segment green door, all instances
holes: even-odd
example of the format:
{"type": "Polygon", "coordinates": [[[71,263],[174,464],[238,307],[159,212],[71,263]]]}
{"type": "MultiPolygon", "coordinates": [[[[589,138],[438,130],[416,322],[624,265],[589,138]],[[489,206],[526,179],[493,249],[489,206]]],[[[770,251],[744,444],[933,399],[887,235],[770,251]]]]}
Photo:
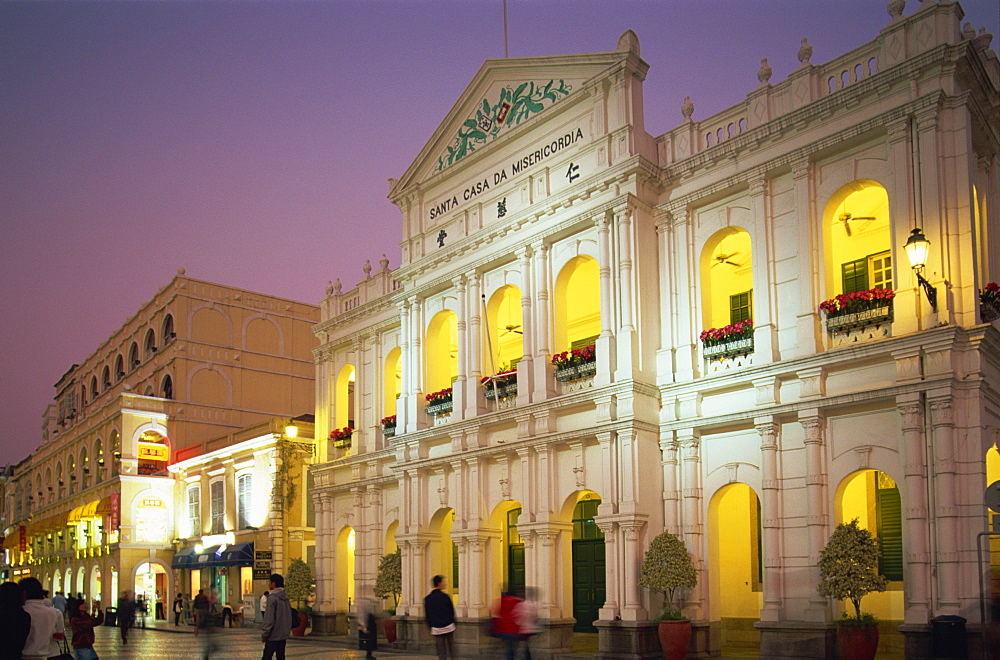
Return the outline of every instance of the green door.
{"type": "Polygon", "coordinates": [[[523,541],[518,532],[518,519],[521,512],[521,507],[508,511],[506,541],[508,550],[507,563],[507,588],[509,592],[523,597],[525,586],[525,558],[523,541]]]}
{"type": "Polygon", "coordinates": [[[596,632],[593,622],[599,618],[598,611],[603,605],[606,599],[605,547],[603,534],[596,525],[593,519],[601,500],[583,500],[576,506],[573,519],[572,561],[573,581],[573,615],[576,620],[574,632],[596,632]]]}

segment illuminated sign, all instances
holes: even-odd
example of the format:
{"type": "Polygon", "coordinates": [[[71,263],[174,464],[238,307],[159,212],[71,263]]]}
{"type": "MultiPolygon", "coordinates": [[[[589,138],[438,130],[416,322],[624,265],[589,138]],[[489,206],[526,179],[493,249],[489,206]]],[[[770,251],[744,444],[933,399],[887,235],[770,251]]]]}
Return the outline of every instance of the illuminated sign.
{"type": "Polygon", "coordinates": [[[137,458],[141,460],[149,460],[166,462],[169,458],[169,447],[161,444],[154,444],[139,442],[137,445],[137,458]]]}

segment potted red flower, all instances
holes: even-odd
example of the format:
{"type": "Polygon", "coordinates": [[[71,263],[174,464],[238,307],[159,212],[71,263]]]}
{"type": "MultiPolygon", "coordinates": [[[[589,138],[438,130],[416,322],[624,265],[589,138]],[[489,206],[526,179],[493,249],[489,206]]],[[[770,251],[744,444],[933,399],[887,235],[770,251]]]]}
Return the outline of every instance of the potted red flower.
{"type": "Polygon", "coordinates": [[[753,353],[753,322],[751,318],[742,321],[719,328],[711,328],[702,332],[700,338],[703,345],[703,354],[706,359],[720,359],[753,353]]]}
{"type": "Polygon", "coordinates": [[[592,344],[582,348],[565,351],[553,355],[549,362],[555,367],[555,378],[559,381],[567,381],[592,377],[596,371],[596,346],[592,344]]]}
{"type": "Polygon", "coordinates": [[[354,429],[350,426],[338,429],[334,429],[330,434],[329,439],[333,441],[334,448],[350,448],[351,444],[351,440],[354,429]]]}
{"type": "Polygon", "coordinates": [[[433,415],[438,415],[452,412],[452,404],[453,388],[449,387],[442,390],[425,395],[425,399],[428,404],[426,408],[427,413],[433,415]]]}
{"type": "Polygon", "coordinates": [[[892,289],[877,287],[869,290],[840,294],[821,303],[818,309],[825,313],[827,329],[830,333],[846,332],[851,329],[873,325],[893,320],[893,307],[892,303],[895,293],[892,289]]]}
{"type": "Polygon", "coordinates": [[[492,400],[496,398],[505,399],[516,395],[517,391],[517,374],[516,370],[508,370],[502,365],[500,372],[492,376],[484,376],[481,380],[481,384],[484,389],[484,395],[487,400],[492,400]]]}
{"type": "Polygon", "coordinates": [[[979,291],[980,303],[980,311],[981,317],[984,322],[991,322],[1000,318],[1000,286],[995,282],[989,282],[984,289],[979,291]]]}
{"type": "Polygon", "coordinates": [[[395,434],[397,416],[394,414],[383,418],[379,421],[382,427],[383,437],[393,437],[395,434]]]}

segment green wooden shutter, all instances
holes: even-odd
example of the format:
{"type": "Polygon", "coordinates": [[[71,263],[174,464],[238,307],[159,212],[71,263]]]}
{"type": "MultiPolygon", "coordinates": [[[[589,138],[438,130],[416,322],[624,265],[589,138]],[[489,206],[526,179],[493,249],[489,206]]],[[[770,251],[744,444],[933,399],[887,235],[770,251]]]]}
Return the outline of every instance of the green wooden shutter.
{"type": "Polygon", "coordinates": [[[903,576],[902,518],[901,513],[901,501],[898,487],[880,488],[876,487],[876,504],[877,532],[880,548],[879,573],[891,581],[903,581],[903,576]]]}
{"type": "Polygon", "coordinates": [[[868,258],[843,263],[841,267],[842,269],[842,275],[843,293],[845,294],[869,289],[868,276],[868,258]]]}
{"type": "Polygon", "coordinates": [[[457,545],[456,543],[452,542],[452,569],[453,573],[451,585],[453,589],[459,589],[459,565],[457,545]]]}
{"type": "Polygon", "coordinates": [[[733,324],[752,318],[752,290],[730,296],[730,323],[733,324]]]}

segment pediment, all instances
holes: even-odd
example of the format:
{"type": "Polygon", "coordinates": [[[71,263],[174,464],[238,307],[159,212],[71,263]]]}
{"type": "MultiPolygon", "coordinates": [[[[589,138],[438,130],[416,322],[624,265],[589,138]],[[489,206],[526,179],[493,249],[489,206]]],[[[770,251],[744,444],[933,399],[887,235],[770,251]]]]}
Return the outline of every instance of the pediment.
{"type": "Polygon", "coordinates": [[[493,59],[486,61],[403,176],[397,181],[393,181],[390,197],[397,198],[413,185],[420,184],[446,172],[474,154],[489,149],[490,145],[545,114],[552,108],[580,93],[594,81],[618,71],[630,57],[630,52],[618,52],[546,57],[493,59]]]}

